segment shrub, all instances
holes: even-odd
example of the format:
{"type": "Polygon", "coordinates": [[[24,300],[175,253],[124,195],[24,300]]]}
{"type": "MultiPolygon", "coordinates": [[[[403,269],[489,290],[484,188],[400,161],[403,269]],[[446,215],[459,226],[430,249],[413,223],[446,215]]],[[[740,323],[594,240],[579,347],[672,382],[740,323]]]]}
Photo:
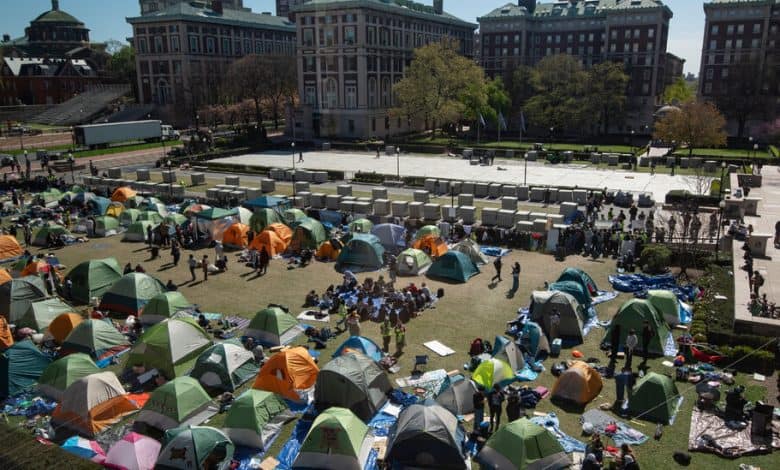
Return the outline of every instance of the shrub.
{"type": "Polygon", "coordinates": [[[670,266],[672,253],[666,246],[654,244],[644,248],[640,256],[639,264],[644,272],[651,274],[658,274],[666,272],[670,266]]]}
{"type": "Polygon", "coordinates": [[[748,346],[741,345],[732,347],[723,347],[719,350],[726,358],[725,363],[732,364],[736,363],[733,367],[737,370],[748,373],[758,372],[763,373],[768,375],[772,373],[775,367],[775,356],[772,352],[764,350],[756,350],[748,346]]]}

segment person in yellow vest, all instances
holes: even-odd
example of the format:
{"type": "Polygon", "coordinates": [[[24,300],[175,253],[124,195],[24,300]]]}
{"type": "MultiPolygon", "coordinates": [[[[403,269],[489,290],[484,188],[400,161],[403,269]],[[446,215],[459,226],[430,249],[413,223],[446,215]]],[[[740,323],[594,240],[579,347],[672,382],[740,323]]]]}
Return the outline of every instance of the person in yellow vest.
{"type": "Polygon", "coordinates": [[[405,336],[406,330],[402,323],[399,320],[394,327],[395,340],[396,348],[396,357],[400,357],[402,355],[405,344],[405,336]]]}
{"type": "Polygon", "coordinates": [[[347,317],[347,324],[350,336],[360,336],[361,331],[360,328],[360,317],[357,312],[353,308],[347,317]]]}
{"type": "Polygon", "coordinates": [[[380,327],[380,332],[382,337],[383,343],[383,350],[385,353],[389,353],[389,348],[391,340],[392,332],[392,326],[388,317],[387,316],[380,327]]]}

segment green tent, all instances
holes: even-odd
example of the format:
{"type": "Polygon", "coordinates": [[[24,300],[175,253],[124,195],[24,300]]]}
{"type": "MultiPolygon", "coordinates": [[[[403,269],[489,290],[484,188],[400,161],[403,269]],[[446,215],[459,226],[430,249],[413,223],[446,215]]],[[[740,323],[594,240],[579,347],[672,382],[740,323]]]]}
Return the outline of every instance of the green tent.
{"type": "Polygon", "coordinates": [[[158,457],[154,470],[188,470],[204,468],[204,461],[212,454],[225,456],[221,462],[215,462],[210,468],[224,470],[228,468],[233,457],[235,447],[231,440],[221,431],[215,428],[203,426],[184,426],[166,431],[163,441],[163,445],[158,457]]]}
{"type": "Polygon", "coordinates": [[[449,280],[461,283],[468,281],[470,278],[480,273],[478,266],[473,262],[469,256],[463,253],[455,251],[449,251],[435,260],[427,271],[427,276],[434,278],[449,280]]]}
{"type": "Polygon", "coordinates": [[[384,263],[384,254],[385,250],[377,236],[367,233],[356,233],[341,250],[337,260],[336,269],[340,271],[345,270],[350,270],[354,272],[367,271],[372,271],[381,269],[384,263]]]}
{"type": "Polygon", "coordinates": [[[349,229],[351,233],[356,234],[370,234],[374,224],[369,220],[364,218],[360,218],[351,222],[349,225],[349,229]]]}
{"type": "Polygon", "coordinates": [[[156,295],[145,305],[140,315],[139,319],[143,324],[148,325],[158,323],[168,318],[172,318],[178,311],[189,309],[192,305],[179,291],[165,292],[156,295]]]}
{"type": "Polygon", "coordinates": [[[649,301],[662,316],[669,325],[674,326],[680,323],[680,303],[675,293],[669,290],[648,290],[647,300],[649,301]]]}
{"type": "Polygon", "coordinates": [[[196,379],[205,387],[210,390],[218,390],[232,392],[241,385],[257,375],[259,369],[258,365],[254,360],[254,355],[238,342],[234,340],[216,344],[203,351],[197,359],[190,376],[196,379]]]}
{"type": "Polygon", "coordinates": [[[130,224],[125,232],[123,236],[123,241],[136,242],[142,242],[146,241],[147,233],[147,228],[150,227],[154,229],[157,225],[149,221],[140,221],[140,220],[130,224]]]}
{"type": "Polygon", "coordinates": [[[302,444],[298,455],[292,468],[297,469],[326,468],[344,470],[362,470],[372,446],[373,437],[369,434],[367,426],[354,414],[348,409],[337,407],[333,407],[326,410],[317,417],[302,444]]]}
{"type": "Polygon", "coordinates": [[[94,358],[99,358],[109,350],[124,346],[129,345],[128,341],[110,322],[102,320],[89,319],[81,322],[70,332],[63,342],[62,350],[72,352],[79,352],[87,354],[94,358]]]}
{"type": "Polygon", "coordinates": [[[63,196],[62,192],[55,188],[51,188],[50,190],[41,192],[37,194],[36,198],[43,203],[41,205],[47,206],[50,204],[58,202],[63,196]]]}
{"type": "Polygon", "coordinates": [[[48,296],[44,283],[40,277],[36,276],[27,276],[22,278],[13,279],[0,285],[0,314],[4,315],[9,323],[16,323],[19,319],[23,317],[33,302],[44,299],[48,296]]]}
{"type": "Polygon", "coordinates": [[[633,393],[629,397],[628,408],[630,415],[646,420],[666,425],[671,424],[671,420],[675,413],[677,407],[679,394],[674,381],[670,377],[653,372],[650,372],[637,382],[633,389],[633,393]]]}
{"type": "Polygon", "coordinates": [[[188,420],[198,420],[197,415],[209,406],[211,399],[196,379],[186,376],[182,376],[171,380],[153,391],[149,399],[141,409],[134,421],[139,422],[160,430],[166,430],[187,424],[200,424],[199,422],[193,423],[187,423],[188,420]]]}
{"type": "Polygon", "coordinates": [[[138,220],[140,216],[141,212],[139,209],[128,208],[123,211],[119,216],[120,225],[127,227],[138,220]]]}
{"type": "Polygon", "coordinates": [[[113,217],[109,216],[99,216],[95,218],[95,226],[94,230],[95,236],[101,237],[105,237],[111,234],[116,234],[120,228],[119,220],[113,217]]]}
{"type": "Polygon", "coordinates": [[[84,377],[100,372],[100,370],[94,362],[88,355],[81,353],[74,353],[63,357],[49,364],[43,372],[38,381],[38,390],[43,394],[59,402],[65,390],[74,382],[84,377]]]}
{"type": "Polygon", "coordinates": [[[612,320],[608,327],[601,346],[605,348],[610,348],[611,333],[615,326],[620,326],[620,341],[619,348],[623,349],[625,344],[625,340],[629,333],[629,330],[634,329],[637,336],[641,337],[644,324],[646,320],[653,330],[654,334],[649,343],[649,353],[656,355],[664,355],[665,345],[670,334],[670,330],[661,316],[648,300],[642,299],[631,299],[622,305],[612,320]]]}
{"type": "Polygon", "coordinates": [[[29,327],[39,332],[43,332],[49,325],[60,313],[73,312],[73,308],[58,298],[53,297],[33,302],[29,306],[27,312],[20,318],[16,324],[17,328],[29,327]]]}
{"type": "Polygon", "coordinates": [[[142,211],[138,217],[137,221],[146,221],[150,222],[155,225],[157,225],[163,221],[163,217],[159,213],[155,211],[142,211]]]}
{"type": "Polygon", "coordinates": [[[101,298],[100,309],[129,315],[137,315],[149,301],[157,295],[166,292],[165,286],[160,281],[153,277],[143,273],[137,273],[133,272],[123,276],[108,289],[101,298]]]}
{"type": "Polygon", "coordinates": [[[53,224],[48,224],[38,229],[35,233],[32,240],[32,245],[40,247],[46,247],[49,234],[56,236],[73,236],[65,227],[59,225],[53,224]]]}
{"type": "Polygon", "coordinates": [[[322,411],[334,406],[349,408],[361,419],[367,422],[387,402],[387,393],[393,388],[385,371],[371,358],[360,353],[352,353],[338,356],[326,364],[320,371],[317,377],[315,388],[315,405],[318,411],[322,411]]]}
{"type": "Polygon", "coordinates": [[[415,234],[415,240],[419,240],[427,236],[441,237],[441,232],[439,228],[433,225],[427,225],[420,228],[415,234]]]}
{"type": "Polygon", "coordinates": [[[292,208],[284,211],[283,210],[282,217],[285,224],[290,225],[300,220],[307,218],[306,214],[301,210],[296,208],[292,208]]]}
{"type": "Polygon", "coordinates": [[[394,468],[423,468],[432,466],[438,469],[455,470],[466,470],[466,465],[464,451],[465,431],[454,414],[432,401],[424,404],[413,404],[404,408],[399,414],[397,422],[391,427],[387,441],[387,449],[384,460],[394,468]]]}
{"type": "Polygon", "coordinates": [[[274,419],[282,414],[282,418],[289,416],[286,412],[288,408],[284,400],[279,396],[270,392],[254,389],[249,389],[236,399],[231,406],[224,421],[223,428],[228,437],[237,445],[260,449],[264,449],[267,441],[280,428],[282,423],[274,419]]]}
{"type": "Polygon", "coordinates": [[[255,210],[250,218],[249,223],[250,228],[256,233],[260,232],[268,226],[274,223],[281,223],[282,221],[278,214],[275,210],[268,208],[262,208],[255,210]]]}
{"type": "Polygon", "coordinates": [[[270,306],[258,312],[253,318],[245,330],[245,335],[256,339],[264,345],[273,346],[278,346],[289,343],[303,331],[295,317],[279,306],[269,305],[270,306]]]}
{"type": "Polygon", "coordinates": [[[148,371],[154,367],[169,379],[183,375],[192,361],[204,350],[213,344],[208,334],[193,320],[188,318],[174,318],[157,324],[146,330],[131,350],[127,362],[127,366],[144,365],[148,371]]]}
{"type": "Polygon", "coordinates": [[[403,251],[396,257],[397,263],[397,270],[399,275],[406,275],[411,276],[422,275],[426,273],[432,264],[430,257],[423,251],[418,249],[410,248],[403,251]]]}
{"type": "Polygon", "coordinates": [[[483,469],[536,469],[555,470],[567,468],[571,465],[571,461],[554,435],[550,431],[526,418],[520,418],[500,428],[491,436],[475,459],[483,469]]]}
{"type": "Polygon", "coordinates": [[[581,283],[574,281],[562,281],[551,283],[548,290],[564,292],[575,298],[582,308],[586,310],[592,305],[592,297],[588,291],[581,283]]]}
{"type": "Polygon", "coordinates": [[[292,252],[299,252],[304,249],[316,250],[323,241],[327,240],[328,236],[327,232],[321,223],[317,220],[307,217],[297,221],[293,232],[293,236],[290,248],[292,252]]]}
{"type": "Polygon", "coordinates": [[[163,219],[166,223],[174,225],[181,225],[187,222],[187,217],[181,214],[177,213],[170,213],[163,219]]]}
{"type": "Polygon", "coordinates": [[[25,391],[35,383],[52,360],[40,351],[31,341],[25,340],[14,344],[0,354],[0,399],[15,395],[20,392],[25,391]]]}
{"type": "Polygon", "coordinates": [[[122,277],[122,271],[117,260],[114,257],[102,259],[95,259],[83,262],[77,265],[67,274],[66,278],[72,282],[71,295],[73,300],[82,304],[86,304],[90,303],[92,298],[101,296],[115,283],[122,277]]]}
{"type": "Polygon", "coordinates": [[[194,214],[194,218],[209,221],[214,221],[237,215],[238,213],[236,209],[209,208],[194,214]]]}
{"type": "Polygon", "coordinates": [[[579,284],[592,296],[598,294],[598,289],[595,282],[591,277],[591,276],[581,269],[568,267],[563,270],[556,282],[569,281],[577,282],[579,284]]]}

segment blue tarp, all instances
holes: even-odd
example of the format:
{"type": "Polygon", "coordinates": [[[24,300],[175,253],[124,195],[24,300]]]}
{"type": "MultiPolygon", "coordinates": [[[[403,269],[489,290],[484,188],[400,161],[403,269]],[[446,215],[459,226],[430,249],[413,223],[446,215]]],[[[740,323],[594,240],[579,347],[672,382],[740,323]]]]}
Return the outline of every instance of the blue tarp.
{"type": "Polygon", "coordinates": [[[566,453],[579,452],[585,452],[586,446],[584,443],[566,434],[560,430],[558,417],[554,412],[550,412],[548,415],[541,417],[532,417],[531,421],[543,427],[552,433],[560,443],[566,453]]]}
{"type": "Polygon", "coordinates": [[[332,227],[336,227],[341,226],[342,219],[342,215],[339,211],[319,210],[319,218],[320,222],[324,224],[328,224],[332,227]]]}
{"type": "Polygon", "coordinates": [[[646,298],[648,290],[654,289],[669,290],[675,293],[679,299],[685,302],[691,302],[695,300],[699,289],[694,285],[690,285],[682,286],[678,285],[674,275],[668,274],[654,276],[650,276],[642,274],[623,274],[609,276],[609,281],[616,290],[623,292],[632,292],[636,298],[646,298]]]}
{"type": "Polygon", "coordinates": [[[280,210],[291,207],[290,199],[270,196],[264,196],[244,202],[243,206],[252,209],[258,209],[267,208],[280,210]]]}

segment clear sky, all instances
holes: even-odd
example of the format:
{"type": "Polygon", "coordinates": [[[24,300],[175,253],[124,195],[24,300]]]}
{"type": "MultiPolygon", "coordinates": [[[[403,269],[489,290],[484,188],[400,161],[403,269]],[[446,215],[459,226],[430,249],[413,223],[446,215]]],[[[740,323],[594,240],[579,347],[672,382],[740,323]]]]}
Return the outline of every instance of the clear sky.
{"type": "MultiPolygon", "coordinates": [[[[91,31],[91,40],[100,41],[115,39],[122,41],[131,34],[131,29],[125,21],[126,17],[139,15],[139,3],[135,0],[60,0],[61,9],[72,14],[84,22],[91,31]]],[[[664,0],[674,13],[669,36],[668,51],[686,59],[685,71],[697,74],[700,60],[704,22],[703,0],[664,0]]],[[[0,34],[9,34],[15,38],[23,35],[25,26],[39,14],[51,8],[51,0],[24,0],[20,3],[15,0],[2,0],[2,15],[0,15],[0,34]]],[[[445,10],[471,21],[497,7],[506,4],[510,0],[445,0],[445,10]]],[[[275,0],[245,0],[244,4],[257,12],[268,11],[275,12],[275,0]]],[[[417,0],[427,4],[432,4],[432,0],[417,0]]]]}

